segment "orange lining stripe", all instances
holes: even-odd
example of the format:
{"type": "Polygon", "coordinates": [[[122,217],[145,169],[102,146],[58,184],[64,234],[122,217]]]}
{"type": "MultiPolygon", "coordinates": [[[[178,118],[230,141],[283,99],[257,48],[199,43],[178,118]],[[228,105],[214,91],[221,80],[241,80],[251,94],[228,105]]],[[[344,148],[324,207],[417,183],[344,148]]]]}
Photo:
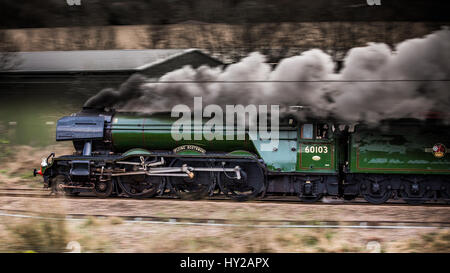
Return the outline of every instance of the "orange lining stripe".
{"type": "Polygon", "coordinates": [[[359,145],[356,150],[356,168],[359,170],[379,170],[398,171],[415,171],[434,172],[450,172],[450,170],[438,170],[420,169],[412,169],[394,168],[365,168],[359,167],[359,145]]]}

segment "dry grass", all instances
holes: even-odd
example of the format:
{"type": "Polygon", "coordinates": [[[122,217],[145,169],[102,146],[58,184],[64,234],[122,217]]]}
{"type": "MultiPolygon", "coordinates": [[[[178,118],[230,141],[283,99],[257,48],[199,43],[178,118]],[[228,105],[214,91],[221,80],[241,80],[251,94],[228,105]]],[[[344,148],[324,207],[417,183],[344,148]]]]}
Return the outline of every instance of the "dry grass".
{"type": "Polygon", "coordinates": [[[123,219],[118,217],[110,217],[109,219],[109,223],[112,225],[118,225],[123,224],[123,219]]]}
{"type": "Polygon", "coordinates": [[[68,233],[66,223],[63,217],[58,220],[38,219],[14,220],[5,224],[5,228],[9,236],[2,238],[5,245],[1,246],[1,251],[12,252],[62,252],[65,248],[68,241],[68,233]]]}
{"type": "Polygon", "coordinates": [[[425,252],[446,252],[450,251],[445,233],[437,232],[433,243],[421,241],[416,246],[412,246],[407,242],[414,241],[423,236],[429,236],[428,233],[420,234],[408,234],[399,238],[391,231],[382,233],[371,231],[339,230],[307,229],[260,229],[240,227],[236,228],[224,227],[201,227],[146,224],[132,224],[126,223],[122,227],[106,225],[97,228],[97,232],[101,233],[110,234],[110,244],[114,252],[201,252],[205,253],[216,252],[248,252],[252,253],[269,252],[370,252],[367,246],[368,242],[375,241],[380,244],[379,252],[417,252],[421,247],[425,247],[425,252]],[[123,234],[120,230],[128,230],[128,235],[123,234]],[[373,237],[374,232],[377,236],[373,237]]]}
{"type": "Polygon", "coordinates": [[[393,245],[393,249],[398,249],[399,252],[404,252],[404,251],[420,253],[446,253],[450,252],[450,231],[447,230],[443,231],[439,231],[427,233],[422,235],[415,238],[412,238],[403,243],[393,245]]]}
{"type": "Polygon", "coordinates": [[[316,229],[256,228],[240,227],[202,226],[193,226],[162,224],[130,223],[116,217],[102,219],[91,217],[81,221],[68,221],[63,218],[58,220],[36,219],[13,219],[7,223],[0,224],[0,252],[66,252],[66,246],[68,242],[73,241],[80,243],[82,252],[201,252],[205,253],[214,252],[316,252],[371,252],[367,247],[367,242],[374,241],[380,243],[380,252],[450,252],[450,231],[436,229],[431,232],[416,231],[384,230],[316,229]]]}
{"type": "Polygon", "coordinates": [[[33,147],[25,145],[16,146],[8,145],[0,146],[0,182],[2,187],[19,187],[23,186],[33,188],[42,188],[42,177],[38,176],[34,177],[32,172],[34,168],[39,169],[42,158],[47,156],[52,152],[59,156],[73,153],[73,146],[69,142],[59,144],[46,147],[33,147]]]}

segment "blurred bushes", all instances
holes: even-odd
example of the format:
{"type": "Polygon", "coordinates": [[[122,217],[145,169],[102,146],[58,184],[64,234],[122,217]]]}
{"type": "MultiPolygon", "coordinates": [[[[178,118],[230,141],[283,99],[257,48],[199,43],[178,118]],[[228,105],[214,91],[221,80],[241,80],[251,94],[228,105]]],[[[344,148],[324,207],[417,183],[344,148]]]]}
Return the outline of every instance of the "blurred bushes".
{"type": "Polygon", "coordinates": [[[64,251],[68,242],[68,232],[65,220],[62,218],[55,220],[42,217],[38,219],[32,218],[17,223],[7,224],[8,229],[14,237],[13,241],[10,245],[11,250],[15,252],[46,252],[55,253],[64,251]]]}

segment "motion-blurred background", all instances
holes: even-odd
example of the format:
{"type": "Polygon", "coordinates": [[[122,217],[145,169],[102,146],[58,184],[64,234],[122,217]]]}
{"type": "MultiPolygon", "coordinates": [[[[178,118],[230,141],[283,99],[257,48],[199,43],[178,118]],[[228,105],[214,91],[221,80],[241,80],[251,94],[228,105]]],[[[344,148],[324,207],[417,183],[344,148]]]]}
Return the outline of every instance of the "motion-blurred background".
{"type": "MultiPolygon", "coordinates": [[[[269,64],[275,67],[281,59],[297,55],[315,47],[332,56],[337,71],[342,68],[342,61],[350,48],[364,46],[369,42],[381,42],[391,47],[404,40],[424,36],[449,25],[450,1],[386,0],[171,0],[1,0],[0,5],[0,188],[42,188],[42,178],[33,178],[32,169],[39,166],[40,159],[53,151],[58,155],[72,153],[71,143],[55,144],[55,126],[58,118],[79,111],[88,98],[107,87],[116,88],[131,75],[137,72],[154,79],[183,66],[227,66],[256,51],[265,55],[269,64]]],[[[81,244],[82,251],[99,252],[231,252],[365,252],[370,251],[449,252],[450,235],[447,231],[424,229],[381,230],[358,229],[269,229],[234,227],[214,227],[128,223],[116,215],[142,215],[172,218],[181,217],[217,218],[231,221],[264,220],[280,217],[287,220],[308,222],[356,220],[409,221],[413,215],[416,221],[441,221],[448,218],[448,207],[412,207],[330,206],[287,204],[200,203],[171,200],[112,200],[61,199],[14,197],[5,194],[0,200],[0,210],[20,210],[39,213],[61,213],[61,221],[4,217],[0,219],[0,252],[13,251],[61,252],[71,250],[70,243],[81,244]],[[112,216],[99,218],[89,217],[81,222],[64,220],[68,213],[107,214],[112,216]]]]}

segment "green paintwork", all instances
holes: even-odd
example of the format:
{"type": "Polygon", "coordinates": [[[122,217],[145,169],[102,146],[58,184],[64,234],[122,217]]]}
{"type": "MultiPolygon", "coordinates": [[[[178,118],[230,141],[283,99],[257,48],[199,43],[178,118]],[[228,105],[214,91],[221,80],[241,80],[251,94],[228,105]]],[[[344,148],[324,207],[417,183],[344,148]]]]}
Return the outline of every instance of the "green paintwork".
{"type": "Polygon", "coordinates": [[[176,147],[183,145],[196,145],[208,151],[216,151],[229,152],[240,149],[255,152],[253,145],[247,134],[244,140],[237,140],[236,131],[233,132],[234,136],[234,140],[226,140],[226,132],[222,134],[224,140],[219,140],[209,141],[203,138],[200,140],[195,140],[195,136],[201,136],[202,132],[201,128],[191,127],[191,140],[183,140],[177,141],[172,138],[171,131],[172,125],[178,118],[172,118],[166,114],[156,114],[144,116],[139,116],[128,114],[118,113],[113,117],[112,132],[112,139],[115,150],[119,152],[134,148],[139,147],[151,150],[171,150],[176,147]]]}
{"type": "Polygon", "coordinates": [[[235,150],[237,151],[233,151],[227,154],[227,155],[232,156],[236,156],[243,157],[241,156],[249,157],[253,157],[254,159],[255,155],[254,154],[247,151],[241,150],[235,150]]]}
{"type": "Polygon", "coordinates": [[[126,157],[137,156],[146,155],[148,156],[153,154],[149,151],[141,148],[134,148],[130,150],[129,150],[122,154],[122,158],[128,158],[126,157]]]}
{"type": "MultiPolygon", "coordinates": [[[[172,118],[166,113],[161,113],[143,116],[139,116],[132,114],[118,113],[113,117],[112,128],[112,141],[116,152],[121,152],[138,147],[150,150],[170,150],[183,145],[196,145],[210,152],[222,152],[232,156],[257,156],[263,160],[269,171],[316,173],[336,173],[338,166],[338,154],[335,150],[335,139],[323,140],[316,139],[308,140],[301,140],[299,136],[300,132],[299,127],[280,127],[278,142],[278,147],[266,146],[264,150],[263,145],[269,145],[272,140],[263,138],[258,134],[251,140],[249,134],[245,133],[245,140],[237,140],[237,134],[236,129],[233,133],[234,140],[226,140],[227,132],[223,129],[222,140],[207,141],[203,136],[201,140],[194,140],[195,135],[199,136],[203,133],[201,128],[191,127],[191,140],[174,141],[171,134],[172,124],[179,118],[172,118]],[[311,145],[315,147],[321,146],[321,150],[311,153],[306,153],[304,148],[311,145]],[[320,156],[321,160],[313,161],[312,156],[320,156]],[[322,152],[325,146],[328,153],[322,152]]],[[[199,152],[186,150],[179,153],[185,155],[197,155],[199,152]]]]}
{"type": "Polygon", "coordinates": [[[270,145],[270,139],[262,139],[258,136],[253,142],[259,156],[264,159],[268,169],[271,171],[276,171],[293,172],[296,170],[297,152],[298,148],[297,135],[297,130],[286,130],[280,129],[278,143],[278,148],[273,147],[264,152],[262,144],[270,145]]]}
{"type": "Polygon", "coordinates": [[[334,139],[326,140],[319,139],[311,140],[301,139],[299,145],[298,163],[297,170],[299,171],[306,172],[329,173],[336,173],[338,168],[338,159],[337,152],[335,149],[335,143],[334,139]]]}
{"type": "Polygon", "coordinates": [[[409,174],[413,173],[436,174],[450,174],[450,157],[448,153],[441,158],[437,158],[431,153],[431,149],[436,143],[441,143],[448,147],[450,146],[450,137],[448,134],[448,128],[438,126],[434,127],[428,127],[409,125],[398,125],[398,124],[385,132],[363,128],[357,128],[350,141],[350,172],[357,173],[388,173],[409,174]]]}

